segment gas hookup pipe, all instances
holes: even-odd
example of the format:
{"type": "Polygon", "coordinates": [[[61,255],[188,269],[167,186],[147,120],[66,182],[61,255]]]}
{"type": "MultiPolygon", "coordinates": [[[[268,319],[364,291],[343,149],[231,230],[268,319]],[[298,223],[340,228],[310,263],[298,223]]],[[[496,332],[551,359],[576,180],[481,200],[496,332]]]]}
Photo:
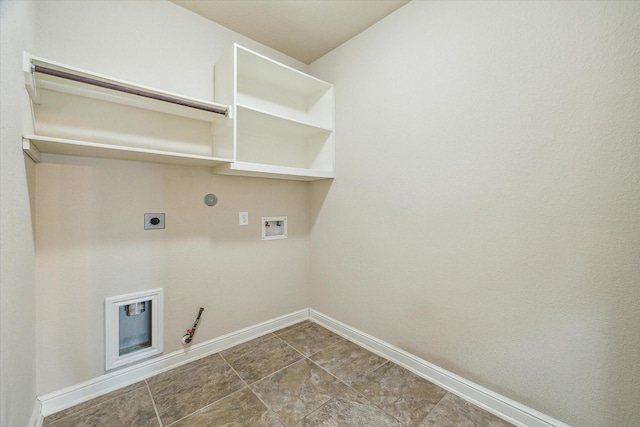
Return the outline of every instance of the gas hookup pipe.
{"type": "Polygon", "coordinates": [[[182,337],[182,341],[183,345],[189,344],[192,340],[195,333],[203,311],[204,311],[204,307],[200,307],[198,315],[192,328],[187,330],[187,333],[182,337]]]}

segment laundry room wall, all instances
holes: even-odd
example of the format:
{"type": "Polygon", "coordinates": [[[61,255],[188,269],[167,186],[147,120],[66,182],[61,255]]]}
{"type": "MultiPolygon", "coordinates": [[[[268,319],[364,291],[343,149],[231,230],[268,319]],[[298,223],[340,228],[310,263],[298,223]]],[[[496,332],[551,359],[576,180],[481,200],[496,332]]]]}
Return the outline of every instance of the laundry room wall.
{"type": "Polygon", "coordinates": [[[640,284],[640,2],[484,2],[413,1],[311,65],[312,73],[336,85],[336,180],[312,184],[311,307],[487,388],[574,426],[640,426],[640,284]]]}
{"type": "MultiPolygon", "coordinates": [[[[39,396],[105,374],[104,301],[107,297],[158,288],[164,288],[165,354],[183,348],[180,341],[187,328],[191,327],[201,305],[205,308],[194,343],[202,342],[308,306],[309,235],[308,222],[308,184],[294,181],[218,176],[206,168],[51,155],[36,167],[36,236],[37,388],[39,396]],[[263,242],[261,238],[261,216],[288,216],[289,239],[263,242]],[[165,230],[143,230],[143,214],[165,212],[165,230]],[[207,193],[217,194],[219,201],[215,207],[207,207],[202,200],[207,193]],[[249,226],[238,226],[238,212],[249,212],[249,226]]],[[[169,2],[127,1],[56,1],[37,3],[37,35],[33,55],[124,80],[205,100],[213,100],[214,63],[236,42],[306,72],[307,66],[239,35],[169,2]]]]}

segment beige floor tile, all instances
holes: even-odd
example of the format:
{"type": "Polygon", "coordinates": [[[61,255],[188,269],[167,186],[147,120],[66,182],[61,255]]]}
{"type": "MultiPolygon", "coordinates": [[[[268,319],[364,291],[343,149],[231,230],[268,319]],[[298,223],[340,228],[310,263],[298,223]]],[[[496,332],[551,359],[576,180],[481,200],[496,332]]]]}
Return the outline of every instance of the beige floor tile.
{"type": "Polygon", "coordinates": [[[282,334],[286,333],[294,329],[307,326],[311,324],[310,320],[306,320],[295,324],[278,330],[272,333],[278,336],[282,334]]]}
{"type": "Polygon", "coordinates": [[[222,358],[217,354],[201,360],[191,369],[182,370],[178,375],[161,374],[159,379],[155,378],[149,379],[149,386],[163,425],[167,425],[188,415],[244,387],[243,382],[222,358]]]}
{"type": "Polygon", "coordinates": [[[505,427],[510,424],[388,361],[352,343],[308,320],[163,373],[141,382],[76,406],[46,418],[43,427],[87,426],[96,427],[131,426],[160,427],[161,423],[165,427],[235,426],[282,427],[339,426],[505,427]],[[154,401],[160,418],[155,414],[154,401]]]}
{"type": "Polygon", "coordinates": [[[447,393],[445,396],[417,427],[505,427],[513,425],[450,393],[447,393]]]}
{"type": "Polygon", "coordinates": [[[122,395],[141,387],[147,388],[144,381],[139,382],[123,388],[87,401],[51,415],[45,418],[43,423],[43,427],[47,427],[59,419],[67,417],[77,412],[83,411],[89,408],[103,403],[116,398],[122,395]]]}
{"type": "Polygon", "coordinates": [[[445,390],[401,367],[393,363],[389,362],[353,384],[352,387],[372,402],[405,424],[415,425],[421,421],[447,393],[445,390]]]}
{"type": "Polygon", "coordinates": [[[274,334],[267,334],[243,343],[222,351],[220,353],[224,358],[227,362],[232,363],[236,360],[244,356],[248,353],[256,349],[260,348],[267,343],[274,341],[274,334]]]}
{"type": "Polygon", "coordinates": [[[246,387],[241,390],[234,393],[171,425],[171,427],[215,427],[219,426],[232,427],[282,427],[282,424],[276,415],[269,411],[251,391],[246,387]]]}
{"type": "Polygon", "coordinates": [[[270,334],[263,337],[253,340],[221,353],[222,355],[235,370],[243,380],[250,384],[275,372],[303,358],[303,355],[281,340],[274,335],[270,334]]]}
{"type": "Polygon", "coordinates": [[[356,400],[352,400],[344,398],[334,398],[315,412],[304,418],[296,427],[332,426],[367,427],[401,427],[402,425],[394,418],[376,406],[370,403],[362,402],[361,399],[356,400]]]}
{"type": "Polygon", "coordinates": [[[147,384],[152,384],[158,382],[163,381],[170,377],[183,375],[187,371],[198,368],[204,365],[210,365],[215,359],[219,357],[217,354],[214,354],[191,362],[172,369],[158,374],[151,377],[146,380],[147,384]]]}
{"type": "Polygon", "coordinates": [[[286,342],[304,355],[309,356],[343,339],[343,338],[332,332],[314,323],[309,323],[308,325],[300,327],[278,335],[278,337],[286,342]]]}
{"type": "Polygon", "coordinates": [[[291,426],[329,400],[340,390],[347,387],[330,374],[307,359],[303,359],[253,384],[251,388],[266,406],[278,416],[285,426],[291,426]]]}
{"type": "Polygon", "coordinates": [[[378,356],[346,340],[342,340],[311,356],[310,359],[349,385],[373,371],[386,363],[386,359],[378,356]]]}
{"type": "Polygon", "coordinates": [[[159,425],[148,388],[146,386],[136,388],[132,391],[125,393],[120,393],[118,397],[104,402],[92,405],[86,409],[74,412],[72,414],[45,425],[53,427],[66,427],[68,426],[79,427],[112,426],[143,427],[155,427],[159,425]]]}

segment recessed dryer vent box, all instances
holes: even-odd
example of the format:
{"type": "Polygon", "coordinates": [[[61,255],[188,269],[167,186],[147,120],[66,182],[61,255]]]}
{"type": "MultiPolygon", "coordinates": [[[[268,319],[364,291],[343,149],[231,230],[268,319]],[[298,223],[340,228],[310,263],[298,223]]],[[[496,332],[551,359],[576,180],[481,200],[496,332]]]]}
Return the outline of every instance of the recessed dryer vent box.
{"type": "Polygon", "coordinates": [[[267,240],[282,239],[287,238],[287,217],[262,217],[262,239],[267,240]]]}
{"type": "Polygon", "coordinates": [[[105,303],[105,330],[106,370],[108,370],[153,356],[163,352],[163,289],[154,289],[152,290],[106,298],[105,303]]]}

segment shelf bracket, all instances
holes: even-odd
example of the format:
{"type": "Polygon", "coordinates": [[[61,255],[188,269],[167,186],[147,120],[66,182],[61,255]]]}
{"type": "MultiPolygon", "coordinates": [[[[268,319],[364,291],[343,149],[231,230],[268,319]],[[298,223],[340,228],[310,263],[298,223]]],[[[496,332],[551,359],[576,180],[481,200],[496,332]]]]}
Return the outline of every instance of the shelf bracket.
{"type": "Polygon", "coordinates": [[[34,74],[35,67],[32,63],[30,54],[26,52],[23,52],[23,69],[25,80],[25,86],[28,93],[33,102],[40,105],[40,96],[37,87],[34,74]]]}
{"type": "Polygon", "coordinates": [[[24,152],[36,163],[41,163],[41,155],[40,151],[31,140],[27,138],[22,138],[22,147],[24,152]]]}

